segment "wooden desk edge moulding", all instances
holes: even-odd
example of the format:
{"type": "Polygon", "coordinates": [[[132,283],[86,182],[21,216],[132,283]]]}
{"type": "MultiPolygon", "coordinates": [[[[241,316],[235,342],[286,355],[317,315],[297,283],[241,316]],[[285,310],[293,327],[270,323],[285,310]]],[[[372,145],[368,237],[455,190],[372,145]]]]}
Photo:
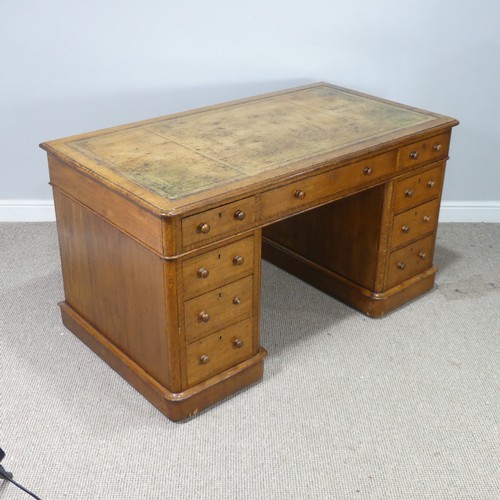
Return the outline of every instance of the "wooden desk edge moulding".
{"type": "Polygon", "coordinates": [[[53,188],[65,297],[60,304],[63,324],[171,420],[183,420],[262,378],[266,350],[259,344],[261,259],[262,257],[371,317],[379,317],[432,289],[436,270],[433,257],[442,188],[452,129],[458,120],[328,84],[319,83],[47,142],[40,145],[48,154],[50,182],[53,188]]]}

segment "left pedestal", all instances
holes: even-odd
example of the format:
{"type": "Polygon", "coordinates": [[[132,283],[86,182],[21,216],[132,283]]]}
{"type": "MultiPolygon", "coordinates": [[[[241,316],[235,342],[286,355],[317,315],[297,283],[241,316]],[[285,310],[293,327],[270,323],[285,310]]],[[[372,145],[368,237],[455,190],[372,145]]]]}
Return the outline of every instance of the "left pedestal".
{"type": "Polygon", "coordinates": [[[157,248],[140,239],[139,217],[131,215],[134,224],[129,232],[113,214],[114,207],[110,207],[111,218],[107,218],[102,199],[95,209],[77,198],[71,191],[76,184],[69,185],[65,190],[57,171],[52,178],[65,293],[65,301],[60,304],[64,324],[70,330],[170,419],[181,420],[190,417],[208,406],[261,379],[266,351],[259,344],[260,231],[253,231],[179,256],[167,257],[157,248]]]}

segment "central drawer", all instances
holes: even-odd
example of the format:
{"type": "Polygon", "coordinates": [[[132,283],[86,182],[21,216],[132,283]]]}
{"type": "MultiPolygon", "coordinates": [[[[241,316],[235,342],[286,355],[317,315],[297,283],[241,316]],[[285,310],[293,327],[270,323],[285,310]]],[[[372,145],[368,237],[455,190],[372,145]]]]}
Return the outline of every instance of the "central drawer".
{"type": "Polygon", "coordinates": [[[342,167],[277,188],[264,192],[261,196],[261,220],[276,219],[288,214],[298,212],[308,207],[327,201],[330,196],[333,200],[335,194],[348,190],[355,191],[371,184],[376,184],[377,180],[385,177],[395,171],[396,167],[397,151],[394,150],[342,167]]]}
{"type": "Polygon", "coordinates": [[[253,275],[224,286],[190,300],[185,303],[184,313],[185,321],[185,334],[187,343],[200,339],[215,331],[249,316],[252,312],[253,282],[253,275]]]}

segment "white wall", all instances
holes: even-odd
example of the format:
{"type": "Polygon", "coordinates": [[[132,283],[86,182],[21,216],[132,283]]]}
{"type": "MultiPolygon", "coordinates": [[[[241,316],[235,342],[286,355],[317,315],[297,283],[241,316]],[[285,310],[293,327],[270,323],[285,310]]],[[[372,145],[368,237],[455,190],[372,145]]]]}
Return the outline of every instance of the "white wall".
{"type": "Polygon", "coordinates": [[[471,2],[424,0],[415,1],[393,0],[338,2],[330,0],[177,1],[159,0],[90,0],[75,2],[64,0],[16,0],[0,6],[0,219],[19,212],[19,206],[37,204],[38,218],[44,218],[44,205],[50,205],[51,196],[44,152],[37,147],[42,141],[209,104],[321,80],[457,117],[462,124],[454,130],[444,197],[446,203],[464,208],[462,219],[470,206],[479,207],[474,218],[481,220],[488,216],[500,219],[500,163],[497,151],[500,134],[500,1],[478,0],[471,2]]]}

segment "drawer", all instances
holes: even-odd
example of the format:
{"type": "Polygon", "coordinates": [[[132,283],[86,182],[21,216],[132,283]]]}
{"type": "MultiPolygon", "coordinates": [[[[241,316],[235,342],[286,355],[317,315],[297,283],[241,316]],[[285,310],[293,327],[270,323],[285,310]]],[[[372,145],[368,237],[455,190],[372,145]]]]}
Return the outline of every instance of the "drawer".
{"type": "Polygon", "coordinates": [[[192,298],[253,273],[254,259],[254,237],[252,236],[218,248],[186,260],[182,264],[182,271],[184,290],[184,301],[192,298]]]}
{"type": "Polygon", "coordinates": [[[248,228],[253,226],[255,221],[255,197],[250,197],[236,202],[225,205],[182,219],[182,243],[184,247],[216,240],[216,239],[225,235],[235,235],[248,228]]]}
{"type": "Polygon", "coordinates": [[[391,248],[400,246],[434,231],[436,227],[438,217],[440,200],[436,199],[408,210],[394,217],[391,238],[391,248]]]}
{"type": "Polygon", "coordinates": [[[354,191],[367,185],[374,184],[378,179],[390,174],[396,170],[396,164],[397,152],[394,150],[311,177],[265,192],[261,196],[261,216],[262,220],[275,219],[288,214],[297,212],[305,207],[312,206],[326,200],[336,194],[349,189],[354,191]]]}
{"type": "Polygon", "coordinates": [[[204,337],[226,326],[241,320],[252,314],[253,280],[253,274],[247,277],[197,297],[186,302],[184,309],[186,342],[189,343],[204,337]]]}
{"type": "Polygon", "coordinates": [[[415,165],[417,165],[432,161],[436,161],[440,159],[447,158],[450,139],[450,132],[422,140],[400,148],[399,161],[399,168],[403,169],[415,165]]]}
{"type": "Polygon", "coordinates": [[[431,235],[406,246],[401,249],[394,252],[390,255],[388,275],[387,288],[390,288],[418,273],[422,272],[432,266],[432,257],[434,237],[435,236],[431,235]]]}
{"type": "Polygon", "coordinates": [[[395,181],[394,196],[394,211],[398,212],[420,204],[426,201],[439,196],[441,192],[444,168],[444,164],[442,163],[433,168],[425,170],[409,177],[395,181]]]}
{"type": "Polygon", "coordinates": [[[248,319],[225,328],[187,346],[186,351],[186,362],[187,382],[190,387],[239,363],[252,356],[252,318],[248,319]]]}

